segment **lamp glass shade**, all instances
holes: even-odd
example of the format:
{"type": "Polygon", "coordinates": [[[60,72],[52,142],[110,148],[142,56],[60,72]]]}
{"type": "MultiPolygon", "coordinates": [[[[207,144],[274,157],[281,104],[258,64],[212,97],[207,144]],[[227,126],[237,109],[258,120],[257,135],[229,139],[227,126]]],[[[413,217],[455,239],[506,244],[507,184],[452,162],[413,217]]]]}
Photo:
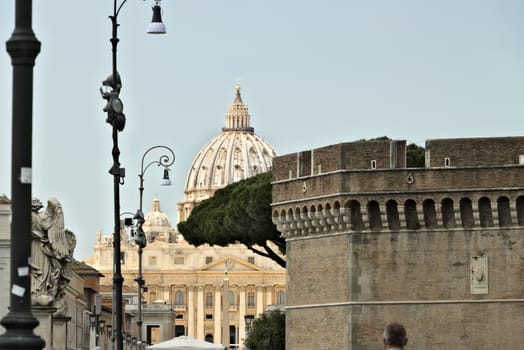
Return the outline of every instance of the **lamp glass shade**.
{"type": "Polygon", "coordinates": [[[166,30],[165,26],[162,21],[161,14],[161,7],[157,4],[155,5],[154,5],[152,9],[153,11],[153,15],[151,23],[148,25],[147,32],[149,34],[165,34],[166,30]]]}
{"type": "Polygon", "coordinates": [[[96,322],[96,317],[97,319],[96,315],[92,314],[90,315],[89,316],[89,321],[92,326],[95,326],[96,322]]]}
{"type": "Polygon", "coordinates": [[[163,178],[161,182],[161,186],[171,186],[172,184],[172,183],[169,177],[169,171],[166,167],[166,169],[164,169],[164,173],[163,178]]]}
{"type": "Polygon", "coordinates": [[[245,315],[244,317],[246,326],[250,327],[254,318],[253,315],[245,315]]]}

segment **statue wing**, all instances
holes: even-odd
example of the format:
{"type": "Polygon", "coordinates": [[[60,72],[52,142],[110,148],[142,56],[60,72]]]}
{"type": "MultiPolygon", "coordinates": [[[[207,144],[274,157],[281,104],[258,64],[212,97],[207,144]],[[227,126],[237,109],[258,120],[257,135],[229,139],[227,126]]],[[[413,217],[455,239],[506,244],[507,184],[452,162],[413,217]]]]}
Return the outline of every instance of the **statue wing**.
{"type": "Polygon", "coordinates": [[[48,229],[48,236],[49,242],[55,254],[56,258],[60,260],[68,256],[69,256],[69,246],[66,235],[64,225],[64,217],[62,208],[60,204],[56,198],[51,198],[48,202],[48,213],[52,218],[52,223],[48,229]]]}

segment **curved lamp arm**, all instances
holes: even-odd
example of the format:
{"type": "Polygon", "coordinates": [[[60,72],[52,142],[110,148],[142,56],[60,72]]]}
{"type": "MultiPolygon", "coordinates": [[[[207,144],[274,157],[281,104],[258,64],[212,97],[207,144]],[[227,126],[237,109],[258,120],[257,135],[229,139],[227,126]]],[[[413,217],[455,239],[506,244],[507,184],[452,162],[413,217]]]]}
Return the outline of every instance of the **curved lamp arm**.
{"type": "Polygon", "coordinates": [[[175,160],[175,155],[174,151],[170,148],[166,146],[161,145],[157,145],[148,149],[143,155],[141,161],[141,171],[139,175],[140,183],[139,187],[140,197],[139,209],[142,213],[143,206],[142,208],[142,197],[144,188],[143,185],[144,179],[144,175],[147,170],[150,166],[155,164],[159,166],[163,166],[165,170],[168,170],[170,166],[174,164],[175,160]],[[152,161],[144,166],[144,161],[147,154],[156,149],[162,149],[166,150],[169,154],[164,154],[160,156],[158,160],[152,161]]]}

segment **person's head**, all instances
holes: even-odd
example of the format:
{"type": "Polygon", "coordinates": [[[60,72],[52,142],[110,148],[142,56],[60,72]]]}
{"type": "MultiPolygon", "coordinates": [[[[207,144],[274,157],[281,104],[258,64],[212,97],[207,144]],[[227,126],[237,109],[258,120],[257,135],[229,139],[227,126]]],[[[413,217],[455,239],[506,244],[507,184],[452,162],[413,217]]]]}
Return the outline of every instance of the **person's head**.
{"type": "Polygon", "coordinates": [[[383,340],[386,348],[397,347],[404,348],[407,342],[407,335],[404,326],[399,323],[394,322],[387,325],[384,330],[383,340]]]}

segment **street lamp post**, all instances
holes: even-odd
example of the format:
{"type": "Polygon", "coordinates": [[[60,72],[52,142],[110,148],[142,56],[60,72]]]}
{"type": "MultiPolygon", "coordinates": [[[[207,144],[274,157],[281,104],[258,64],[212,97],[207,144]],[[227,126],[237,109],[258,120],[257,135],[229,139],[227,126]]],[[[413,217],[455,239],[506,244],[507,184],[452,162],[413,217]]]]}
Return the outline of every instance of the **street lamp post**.
{"type": "Polygon", "coordinates": [[[31,253],[31,241],[32,143],[33,75],[33,70],[36,57],[40,51],[40,43],[37,39],[32,29],[32,0],[17,0],[15,10],[15,29],[10,38],[6,43],[6,49],[10,56],[13,68],[12,102],[11,205],[12,214],[11,219],[10,277],[9,297],[10,303],[8,314],[0,321],[6,332],[0,336],[0,349],[42,349],[45,345],[44,339],[34,334],[33,329],[38,326],[39,322],[31,313],[31,275],[29,269],[31,253]]]}
{"type": "MultiPolygon", "coordinates": [[[[113,285],[113,291],[114,295],[113,304],[115,339],[116,350],[123,350],[122,330],[123,322],[122,318],[123,314],[122,305],[122,287],[124,279],[121,273],[121,267],[120,210],[120,196],[119,187],[123,182],[125,175],[125,169],[120,167],[119,157],[120,153],[118,146],[118,133],[124,130],[126,120],[123,110],[123,104],[119,97],[122,84],[117,68],[117,47],[119,40],[117,33],[119,24],[117,20],[121,9],[127,0],[123,0],[120,4],[115,0],[113,2],[113,14],[109,17],[112,24],[112,36],[110,40],[112,47],[112,74],[102,82],[103,87],[100,89],[103,99],[107,100],[107,103],[103,110],[107,113],[107,117],[106,122],[112,126],[112,132],[113,146],[112,150],[113,164],[109,172],[113,176],[114,188],[114,216],[113,285]]],[[[154,25],[149,24],[148,33],[157,34],[165,33],[165,28],[161,21],[159,0],[156,0],[153,9],[153,21],[154,25]]]]}
{"type": "Polygon", "coordinates": [[[245,338],[246,342],[248,338],[250,333],[251,333],[251,329],[254,318],[254,315],[244,315],[245,324],[245,328],[246,340],[245,338]]]}
{"type": "Polygon", "coordinates": [[[143,201],[144,179],[144,175],[147,169],[152,165],[164,166],[164,173],[161,185],[171,185],[171,182],[169,178],[169,167],[174,164],[175,158],[174,151],[169,147],[161,145],[157,145],[148,149],[143,155],[141,161],[141,171],[139,175],[139,208],[134,218],[136,219],[137,223],[135,242],[137,244],[138,262],[138,275],[135,279],[138,286],[138,303],[137,308],[138,314],[138,318],[136,322],[138,329],[137,349],[143,350],[142,331],[142,295],[145,283],[142,274],[142,254],[147,242],[145,234],[142,227],[145,221],[143,211],[143,201]],[[155,149],[162,149],[169,152],[171,154],[162,154],[158,160],[152,161],[144,166],[144,161],[147,154],[155,149]]]}

